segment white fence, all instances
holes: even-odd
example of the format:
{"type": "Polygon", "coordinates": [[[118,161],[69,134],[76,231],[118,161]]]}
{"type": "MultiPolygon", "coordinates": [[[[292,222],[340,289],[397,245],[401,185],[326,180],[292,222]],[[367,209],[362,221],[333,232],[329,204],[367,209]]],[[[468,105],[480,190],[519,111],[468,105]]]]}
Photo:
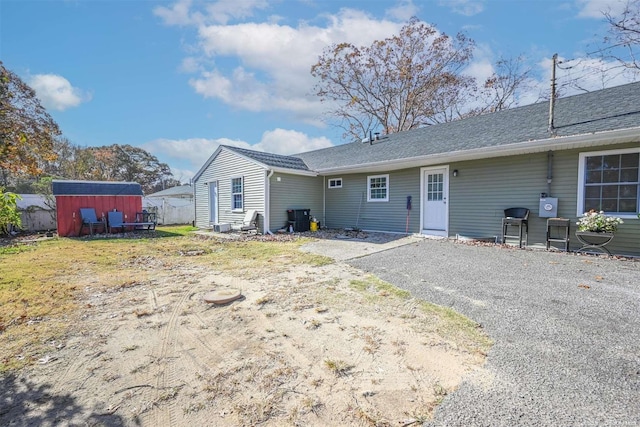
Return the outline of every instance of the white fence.
{"type": "Polygon", "coordinates": [[[22,225],[22,230],[27,231],[42,231],[55,230],[57,226],[56,222],[55,201],[42,195],[34,194],[20,194],[21,200],[17,200],[17,206],[20,213],[22,225]]]}
{"type": "Polygon", "coordinates": [[[193,199],[185,198],[181,198],[165,197],[161,198],[151,197],[143,197],[143,208],[150,212],[156,212],[158,224],[168,225],[175,224],[192,224],[195,219],[195,209],[193,199]]]}

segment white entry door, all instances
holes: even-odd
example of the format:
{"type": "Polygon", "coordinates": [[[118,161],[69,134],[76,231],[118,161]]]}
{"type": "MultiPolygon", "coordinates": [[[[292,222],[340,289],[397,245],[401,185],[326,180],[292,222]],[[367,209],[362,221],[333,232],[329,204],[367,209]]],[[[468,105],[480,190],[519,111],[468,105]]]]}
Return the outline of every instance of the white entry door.
{"type": "Polygon", "coordinates": [[[218,222],[218,181],[213,181],[209,183],[209,197],[210,219],[210,223],[214,224],[218,222]]]}
{"type": "Polygon", "coordinates": [[[423,192],[422,197],[423,201],[422,214],[423,233],[432,235],[447,236],[448,218],[448,209],[447,205],[448,191],[448,168],[437,168],[423,169],[423,192]]]}

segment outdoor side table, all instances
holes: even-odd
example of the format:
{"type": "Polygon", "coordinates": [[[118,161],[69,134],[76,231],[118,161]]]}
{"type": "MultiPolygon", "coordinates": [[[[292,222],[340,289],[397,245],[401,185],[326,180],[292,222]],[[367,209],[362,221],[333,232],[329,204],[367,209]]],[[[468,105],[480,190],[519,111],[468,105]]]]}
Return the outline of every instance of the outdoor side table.
{"type": "Polygon", "coordinates": [[[565,247],[564,250],[565,252],[569,250],[570,234],[570,220],[563,218],[547,218],[547,224],[546,247],[548,251],[551,246],[551,242],[557,242],[564,243],[565,247]]]}
{"type": "Polygon", "coordinates": [[[613,255],[611,253],[605,246],[613,240],[614,234],[612,233],[601,233],[595,232],[577,231],[575,234],[577,239],[584,245],[575,252],[585,251],[589,249],[592,249],[600,251],[609,255],[613,255]]]}

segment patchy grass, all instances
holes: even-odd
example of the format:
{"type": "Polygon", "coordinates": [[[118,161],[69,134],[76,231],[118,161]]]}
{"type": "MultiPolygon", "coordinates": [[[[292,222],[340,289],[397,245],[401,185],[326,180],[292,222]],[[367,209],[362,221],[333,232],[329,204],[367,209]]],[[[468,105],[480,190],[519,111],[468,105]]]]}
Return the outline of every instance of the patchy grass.
{"type": "Polygon", "coordinates": [[[380,298],[383,298],[390,295],[403,299],[407,299],[411,298],[411,294],[408,291],[402,290],[389,283],[382,280],[372,275],[367,275],[363,280],[351,280],[350,285],[352,288],[357,290],[366,294],[367,299],[374,302],[380,298]]]}
{"type": "Polygon", "coordinates": [[[332,261],[328,258],[300,252],[298,248],[305,240],[281,242],[247,241],[225,241],[203,238],[191,232],[196,229],[189,226],[160,227],[153,233],[75,238],[57,238],[26,245],[14,243],[0,247],[0,372],[19,368],[40,358],[52,343],[62,338],[79,311],[85,292],[90,289],[99,290],[123,288],[145,283],[148,279],[149,271],[157,267],[169,267],[178,263],[188,262],[209,265],[217,270],[245,276],[260,275],[266,270],[275,271],[298,264],[324,265],[332,261]],[[195,251],[200,256],[183,256],[195,251]]]}
{"type": "MultiPolygon", "coordinates": [[[[472,352],[477,352],[484,355],[491,348],[492,342],[477,323],[450,308],[419,300],[414,300],[423,315],[423,321],[418,322],[422,331],[435,332],[456,344],[472,352]]],[[[375,303],[381,299],[393,296],[402,300],[409,301],[412,297],[409,292],[401,289],[372,275],[368,275],[361,279],[350,281],[350,286],[362,293],[366,301],[370,303],[375,303]]]]}

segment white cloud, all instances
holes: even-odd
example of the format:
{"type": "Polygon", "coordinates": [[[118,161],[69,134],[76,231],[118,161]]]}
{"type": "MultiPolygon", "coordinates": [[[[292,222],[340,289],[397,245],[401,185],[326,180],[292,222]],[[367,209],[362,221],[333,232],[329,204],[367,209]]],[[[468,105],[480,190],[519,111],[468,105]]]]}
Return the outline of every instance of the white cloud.
{"type": "Polygon", "coordinates": [[[89,101],[92,97],[88,94],[84,93],[80,89],[73,87],[67,79],[59,75],[53,74],[39,74],[32,76],[29,80],[29,85],[35,90],[38,97],[46,108],[54,110],[63,111],[69,108],[78,106],[83,102],[89,101]]]}
{"type": "Polygon", "coordinates": [[[627,0],[577,0],[577,5],[580,10],[578,16],[584,18],[590,18],[603,19],[603,12],[611,13],[614,17],[624,10],[627,0]]]}
{"type": "Polygon", "coordinates": [[[324,137],[314,138],[297,131],[277,128],[273,130],[264,132],[260,141],[253,145],[241,140],[234,140],[226,138],[210,139],[203,138],[173,139],[159,139],[142,144],[143,148],[171,166],[174,176],[178,177],[182,176],[188,178],[193,176],[220,145],[227,145],[259,151],[288,155],[333,146],[329,139],[324,137]],[[178,169],[173,165],[181,165],[178,169]]]}
{"type": "MultiPolygon", "coordinates": [[[[361,11],[342,9],[338,14],[325,16],[327,24],[323,27],[301,23],[296,27],[280,24],[276,21],[230,25],[200,25],[198,32],[202,54],[209,60],[215,59],[216,68],[209,68],[190,80],[191,86],[203,96],[218,99],[233,107],[254,111],[287,111],[307,123],[320,124],[318,119],[326,108],[311,92],[315,82],[310,73],[311,66],[316,62],[323,49],[335,43],[350,42],[356,45],[367,45],[376,39],[382,39],[396,34],[403,24],[387,20],[378,21],[361,11]]],[[[191,69],[196,68],[190,60],[191,69]]]]}
{"type": "Polygon", "coordinates": [[[214,22],[225,24],[231,19],[240,19],[252,16],[254,9],[264,9],[268,7],[268,2],[265,0],[219,0],[206,6],[209,18],[214,22]]]}
{"type": "Polygon", "coordinates": [[[251,17],[256,9],[264,9],[268,8],[268,4],[267,0],[220,0],[205,4],[203,12],[192,10],[193,3],[192,0],[179,0],[170,7],[160,6],[154,8],[153,13],[157,16],[161,18],[165,25],[175,25],[179,26],[198,25],[202,25],[208,23],[226,24],[232,19],[242,19],[251,17]]]}
{"type": "Polygon", "coordinates": [[[170,7],[159,6],[153,9],[153,13],[157,16],[161,18],[166,25],[185,26],[202,22],[203,18],[201,14],[197,13],[191,14],[190,9],[192,2],[191,0],[179,0],[170,7]]]}
{"type": "Polygon", "coordinates": [[[386,15],[391,18],[396,20],[403,21],[407,21],[414,16],[416,16],[419,11],[419,7],[414,4],[412,0],[402,0],[398,2],[397,6],[395,6],[386,10],[386,15]]]}
{"type": "Polygon", "coordinates": [[[312,138],[301,132],[277,128],[271,131],[267,131],[263,133],[261,141],[251,148],[263,151],[278,154],[289,155],[329,147],[333,145],[327,137],[312,138]]]}
{"type": "Polygon", "coordinates": [[[449,7],[453,12],[466,16],[471,16],[476,15],[480,13],[484,10],[484,0],[441,0],[440,3],[441,6],[449,7]]]}

